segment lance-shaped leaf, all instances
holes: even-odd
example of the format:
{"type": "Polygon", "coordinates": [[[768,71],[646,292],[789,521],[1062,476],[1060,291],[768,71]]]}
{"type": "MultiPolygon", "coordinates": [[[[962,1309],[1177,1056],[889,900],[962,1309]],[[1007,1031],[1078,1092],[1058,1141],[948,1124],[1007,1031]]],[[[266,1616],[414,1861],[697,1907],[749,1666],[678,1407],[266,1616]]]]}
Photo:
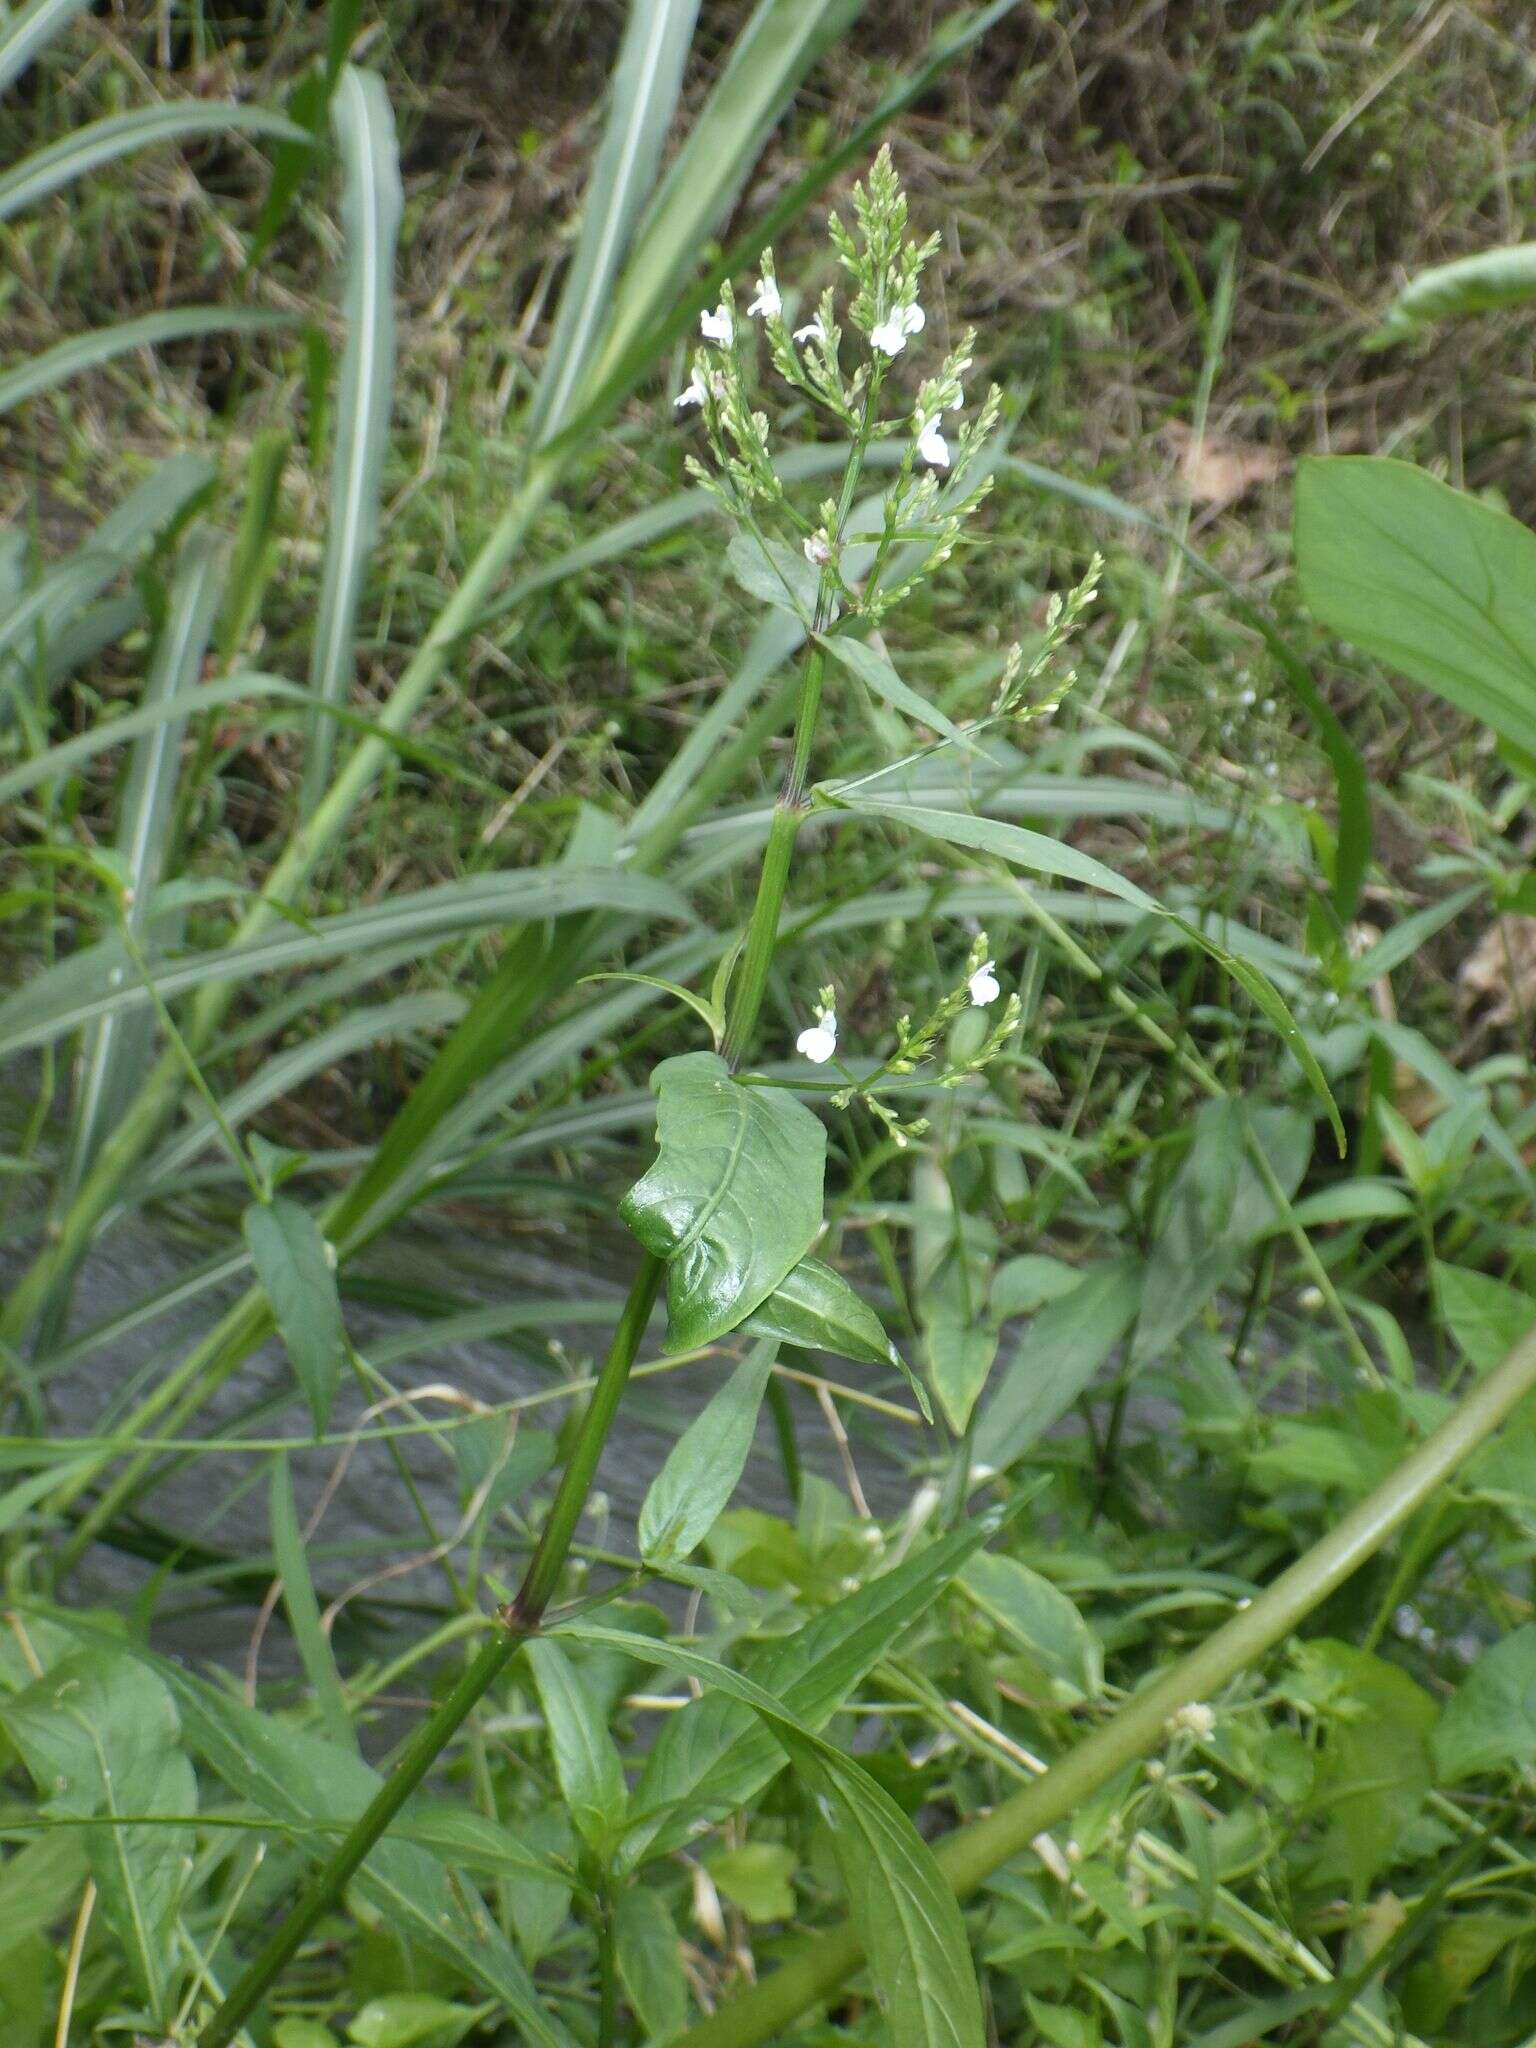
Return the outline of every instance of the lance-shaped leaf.
{"type": "Polygon", "coordinates": [[[671,1563],[688,1557],[697,1548],[729,1501],[750,1455],[759,1410],[777,1349],[772,1339],[757,1344],[678,1439],[645,1497],[638,1523],[638,1539],[642,1557],[651,1563],[671,1563]]]}
{"type": "Polygon", "coordinates": [[[860,1362],[893,1366],[905,1376],[926,1420],[932,1421],[927,1394],[887,1335],[876,1313],[837,1271],[814,1257],[803,1258],[743,1326],[752,1334],[771,1337],[860,1362]]]}
{"type": "Polygon", "coordinates": [[[620,1214],[645,1248],[668,1263],[668,1348],[675,1352],[705,1345],[735,1328],[777,1288],[806,1253],[821,1223],[826,1133],[813,1113],[784,1091],[744,1087],[714,1053],[699,1052],[662,1061],[651,1078],[658,1101],[658,1158],[650,1170],[624,1197],[620,1214]]]}
{"type": "Polygon", "coordinates": [[[174,1922],[194,1843],[191,1829],[170,1824],[197,1811],[194,1770],[181,1748],[177,1708],[160,1678],[126,1655],[87,1649],[66,1657],[36,1683],[7,1703],[0,1718],[54,1816],[108,1821],[84,1831],[87,1858],[112,1935],[158,2023],[167,2024],[176,1990],[174,1922]],[[134,1817],[136,1824],[110,1824],[116,1816],[134,1817]],[[137,1816],[167,1816],[138,1823],[137,1816]]]}

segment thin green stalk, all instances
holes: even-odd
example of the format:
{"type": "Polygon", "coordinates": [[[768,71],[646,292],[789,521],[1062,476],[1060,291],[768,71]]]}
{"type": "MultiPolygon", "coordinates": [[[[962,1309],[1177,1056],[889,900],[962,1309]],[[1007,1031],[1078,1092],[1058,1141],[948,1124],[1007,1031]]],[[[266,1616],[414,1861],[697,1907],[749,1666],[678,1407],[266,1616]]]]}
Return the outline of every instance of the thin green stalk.
{"type": "MultiPolygon", "coordinates": [[[[1404,1524],[1536,1387],[1536,1335],[1534,1331],[1467,1395],[1455,1412],[1379,1486],[1248,1606],[1035,1781],[981,1819],[955,1831],[935,1848],[940,1867],[963,1900],[1042,1832],[1058,1825],[1123,1769],[1161,1745],[1171,1718],[1184,1706],[1208,1700],[1281,1641],[1404,1524]]],[[[824,2000],[863,1964],[863,1947],[847,1923],[808,1943],[782,1967],[680,2037],[674,2048],[755,2048],[824,2000]]]]}
{"type": "Polygon", "coordinates": [[[226,2048],[315,1927],[336,1904],[344,1888],[469,1715],[537,1627],[556,1588],[610,1426],[647,1325],[665,1268],[648,1254],[639,1267],[537,1547],[517,1596],[502,1616],[503,1625],[471,1661],[444,1700],[416,1729],[373,1799],[301,1893],[297,1901],[198,2037],[201,2048],[226,2048]]]}

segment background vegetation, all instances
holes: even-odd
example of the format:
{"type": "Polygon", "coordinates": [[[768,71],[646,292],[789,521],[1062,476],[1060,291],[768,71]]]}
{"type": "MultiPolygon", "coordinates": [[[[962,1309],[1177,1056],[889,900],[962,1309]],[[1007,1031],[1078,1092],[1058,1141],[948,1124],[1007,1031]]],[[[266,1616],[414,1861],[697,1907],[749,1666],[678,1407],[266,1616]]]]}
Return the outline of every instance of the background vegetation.
{"type": "MultiPolygon", "coordinates": [[[[825,219],[874,154],[873,119],[961,20],[919,5],[766,10],[812,26],[772,106],[719,100],[753,9],[706,0],[687,48],[667,149],[714,118],[740,151],[690,165],[676,265],[648,241],[607,297],[641,309],[633,388],[559,420],[547,375],[627,18],[621,7],[167,5],[66,19],[0,98],[0,172],[128,109],[224,100],[301,119],[320,143],[226,125],[117,158],[0,220],[0,785],[6,1414],[0,1511],[9,1603],[0,1640],[0,2040],[192,2039],[519,1576],[634,1255],[613,1206],[652,1157],[651,1063],[702,1043],[698,1017],[654,988],[577,977],[636,966],[701,991],[747,914],[788,721],[757,710],[787,651],[722,567],[725,533],[684,472],[693,285],[775,207],[777,268],[807,304],[835,278],[825,219]],[[365,1436],[403,1510],[383,1537],[316,1514],[336,1457],[365,1436]],[[194,308],[225,308],[69,376],[25,373],[68,336],[194,308]],[[561,470],[463,616],[450,609],[525,498],[531,451],[562,425],[561,470]],[[496,1344],[512,1397],[471,1407],[451,1344],[496,1344]],[[221,687],[214,713],[105,735],[140,703],[221,687]],[[303,835],[371,740],[374,767],[315,860],[303,835]],[[339,1255],[339,1323],[314,1324],[328,1287],[295,1215],[320,1219],[339,1255]],[[201,1631],[240,1644],[229,1671],[157,1656],[201,1631]],[[355,335],[393,340],[363,412],[355,335]],[[151,961],[164,1005],[110,1005],[151,961]],[[275,1319],[287,1353],[264,1377],[248,1361],[275,1319]],[[265,1254],[252,1208],[301,1232],[265,1254]],[[396,718],[425,646],[439,671],[396,718]],[[349,499],[348,446],[378,463],[349,499]]],[[[979,926],[1022,1013],[1008,1056],[969,1089],[924,1094],[931,1131],[904,1149],[857,1108],[833,1114],[827,1255],[876,1299],[904,1357],[941,1396],[929,1431],[895,1374],[786,1352],[760,1427],[755,1502],[704,1520],[687,1555],[638,1576],[631,1518],[586,1519],[561,1599],[610,1588],[592,1623],[628,1633],[513,1665],[367,1875],[330,1912],[252,2024],[261,2048],[553,2041],[735,2040],[732,1999],[845,1910],[834,1827],[738,1702],[693,1704],[687,1648],[748,1673],[859,1761],[927,1840],[1002,1803],[1304,1554],[1490,1370],[1533,1319],[1531,757],[1313,622],[1292,573],[1295,463],[1306,454],[1395,454],[1532,520],[1529,310],[1380,335],[1394,293],[1422,267],[1520,240],[1528,203],[1536,49],[1519,6],[1153,4],[1007,7],[901,105],[889,131],[918,232],[941,236],[924,299],[940,345],[978,329],[973,387],[1001,386],[1006,442],[973,534],[891,627],[902,676],[946,717],[969,718],[1101,552],[1061,707],[1018,734],[986,802],[1153,891],[1274,981],[1335,1088],[1347,1154],[1248,988],[1164,923],[883,823],[802,842],[760,1044],[777,1076],[827,984],[848,1046],[873,1053],[963,981],[979,926]]],[[[965,1905],[991,2039],[1074,2048],[1536,2041],[1529,1782],[1536,1760],[1536,1437],[1520,1416],[1304,1625],[981,1883],[965,1905]]],[[[860,774],[913,744],[902,715],[846,677],[829,694],[812,773],[860,774]]],[[[928,2040],[860,1976],[783,2025],[805,2043],[928,2040]]],[[[640,1411],[665,1446],[735,1367],[731,1344],[640,1411]]],[[[622,1505],[654,1476],[621,1438],[602,1479],[622,1505]]],[[[940,756],[927,798],[964,809],[975,781],[940,756]]]]}

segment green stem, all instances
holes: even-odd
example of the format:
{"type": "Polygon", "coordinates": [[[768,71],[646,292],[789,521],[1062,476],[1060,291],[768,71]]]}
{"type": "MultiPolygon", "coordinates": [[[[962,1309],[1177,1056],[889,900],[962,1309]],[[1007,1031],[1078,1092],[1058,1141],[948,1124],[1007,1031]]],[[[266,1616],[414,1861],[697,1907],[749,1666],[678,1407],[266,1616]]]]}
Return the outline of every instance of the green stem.
{"type": "Polygon", "coordinates": [[[336,1904],[342,1891],[481,1698],[505,1670],[527,1637],[534,1633],[555,1590],[611,1423],[652,1310],[664,1271],[661,1262],[647,1254],[636,1274],[540,1539],[517,1597],[502,1616],[503,1625],[477,1654],[446,1697],[409,1739],[388,1777],[324,1865],[311,1878],[291,1910],[198,2037],[201,2048],[226,2048],[317,1924],[336,1904]]]}
{"type": "MultiPolygon", "coordinates": [[[[1283,1639],[1404,1524],[1536,1386],[1536,1337],[1534,1331],[1469,1393],[1454,1413],[1378,1487],[1247,1607],[1036,1780],[982,1818],[954,1832],[935,1849],[940,1866],[959,1897],[966,1898],[1040,1833],[1061,1823],[1119,1772],[1160,1745],[1170,1719],[1185,1705],[1206,1701],[1283,1639]]],[[[862,1965],[864,1954],[855,1932],[847,1923],[804,1945],[788,1963],[679,2038],[674,2048],[747,2048],[767,2041],[826,1998],[862,1965]]]]}

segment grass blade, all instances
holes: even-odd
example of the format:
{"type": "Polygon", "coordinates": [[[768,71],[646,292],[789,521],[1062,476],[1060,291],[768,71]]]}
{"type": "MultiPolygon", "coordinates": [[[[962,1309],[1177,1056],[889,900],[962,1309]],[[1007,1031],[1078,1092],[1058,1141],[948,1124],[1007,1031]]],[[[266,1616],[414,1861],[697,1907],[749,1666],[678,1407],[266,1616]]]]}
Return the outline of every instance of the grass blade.
{"type": "Polygon", "coordinates": [[[264,109],[228,102],[187,100],[112,115],[80,127],[54,143],[31,153],[0,179],[0,221],[7,218],[77,178],[126,155],[161,142],[240,132],[298,139],[304,133],[283,117],[264,109]]]}
{"type": "Polygon", "coordinates": [[[631,257],[615,292],[605,341],[578,393],[584,412],[636,343],[669,310],[679,282],[736,198],[769,133],[798,85],[826,47],[858,17],[865,0],[759,0],[680,151],[670,166],[639,229],[631,257]]]}
{"type": "Polygon", "coordinates": [[[613,283],[639,212],[649,194],[676,105],[699,0],[633,0],[611,87],[609,115],[590,176],[580,238],[567,276],[543,369],[529,409],[528,432],[535,447],[559,431],[576,388],[598,342],[613,283]]]}
{"type": "MultiPolygon", "coordinates": [[[[153,901],[165,872],[175,808],[184,721],[164,718],[135,740],[118,815],[116,845],[133,892],[125,916],[136,938],[146,933],[153,901]]],[[[82,1051],[67,1189],[77,1188],[108,1130],[143,1077],[151,1056],[153,1025],[149,1011],[141,1010],[131,1015],[105,1017],[88,1033],[82,1051]]],[[[189,694],[201,671],[219,598],[221,551],[210,535],[196,535],[186,548],[145,687],[145,710],[189,694]]]]}
{"type": "Polygon", "coordinates": [[[0,416],[29,399],[122,354],[169,341],[220,332],[251,334],[293,325],[292,315],[258,309],[195,306],[154,313],[73,337],[33,357],[0,376],[0,416]]]}
{"type": "Polygon", "coordinates": [[[89,0],[31,0],[31,4],[22,7],[0,24],[0,92],[5,91],[29,65],[41,49],[67,26],[71,20],[89,4],[89,0]]]}
{"type": "MultiPolygon", "coordinates": [[[[344,300],[347,335],[337,400],[328,535],[309,674],[312,691],[327,703],[347,700],[354,680],[357,617],[368,561],[376,538],[381,477],[390,421],[395,351],[393,271],[402,207],[395,128],[387,92],[378,76],[347,65],[342,71],[332,103],[333,124],[346,175],[341,212],[348,259],[344,300]]],[[[309,722],[300,803],[301,817],[311,816],[327,784],[335,738],[334,723],[315,712],[309,722]]]]}

